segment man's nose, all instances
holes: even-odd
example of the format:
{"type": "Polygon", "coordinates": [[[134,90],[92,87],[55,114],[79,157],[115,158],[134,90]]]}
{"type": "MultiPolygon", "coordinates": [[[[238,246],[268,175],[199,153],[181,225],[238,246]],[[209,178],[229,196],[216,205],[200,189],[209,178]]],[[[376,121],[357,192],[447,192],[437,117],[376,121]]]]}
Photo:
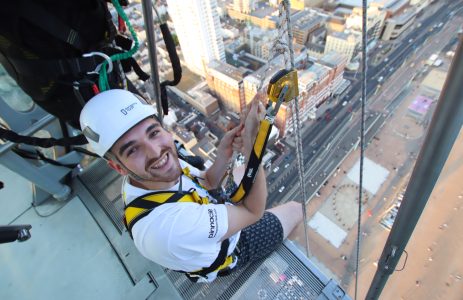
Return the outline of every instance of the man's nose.
{"type": "Polygon", "coordinates": [[[146,147],[147,151],[147,155],[150,157],[155,158],[159,158],[161,154],[160,146],[155,143],[151,142],[147,142],[147,146],[146,147]]]}

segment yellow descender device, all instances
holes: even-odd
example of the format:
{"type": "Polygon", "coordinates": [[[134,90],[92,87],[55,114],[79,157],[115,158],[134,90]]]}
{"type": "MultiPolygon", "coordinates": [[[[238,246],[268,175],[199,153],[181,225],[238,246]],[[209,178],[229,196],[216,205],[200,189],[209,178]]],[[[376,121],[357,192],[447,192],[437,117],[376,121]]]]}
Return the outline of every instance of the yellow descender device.
{"type": "Polygon", "coordinates": [[[280,107],[283,102],[289,102],[299,95],[298,87],[297,70],[279,70],[270,80],[267,92],[269,101],[267,107],[265,118],[261,121],[258,133],[250,156],[247,165],[244,177],[238,187],[230,196],[232,202],[237,203],[241,201],[250,190],[255,179],[258,169],[263,157],[268,139],[277,114],[280,107]]]}

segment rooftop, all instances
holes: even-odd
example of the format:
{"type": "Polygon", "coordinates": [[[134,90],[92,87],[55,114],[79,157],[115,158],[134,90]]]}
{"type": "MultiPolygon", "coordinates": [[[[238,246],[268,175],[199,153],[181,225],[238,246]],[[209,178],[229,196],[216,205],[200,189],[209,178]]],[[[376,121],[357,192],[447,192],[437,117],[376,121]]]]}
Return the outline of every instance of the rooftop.
{"type": "Polygon", "coordinates": [[[414,9],[410,9],[406,11],[405,10],[402,14],[392,17],[391,19],[395,21],[395,22],[399,24],[408,22],[411,19],[416,16],[417,11],[414,9]]]}
{"type": "Polygon", "coordinates": [[[277,71],[281,69],[284,63],[283,60],[283,56],[279,55],[268,63],[263,66],[255,72],[245,77],[245,80],[254,84],[258,85],[262,84],[263,87],[277,71]]]}
{"type": "Polygon", "coordinates": [[[241,81],[242,80],[244,75],[244,71],[237,68],[233,66],[223,62],[216,60],[214,60],[209,63],[208,68],[216,71],[233,79],[237,81],[241,81]]]}
{"type": "Polygon", "coordinates": [[[330,67],[334,67],[343,63],[346,59],[346,58],[337,52],[333,51],[331,51],[327,53],[322,57],[320,59],[320,63],[321,63],[330,67]]]}
{"type": "Polygon", "coordinates": [[[420,95],[421,96],[417,96],[413,102],[412,102],[408,108],[411,111],[424,116],[428,111],[431,106],[433,101],[430,99],[420,95]]]}
{"type": "Polygon", "coordinates": [[[433,69],[429,73],[425,78],[422,83],[422,86],[429,88],[437,92],[441,91],[444,85],[446,78],[447,74],[445,72],[433,69]]]}
{"type": "Polygon", "coordinates": [[[315,13],[307,11],[300,11],[291,16],[293,29],[303,30],[307,30],[315,27],[323,21],[324,19],[323,17],[315,13]]]}
{"type": "Polygon", "coordinates": [[[257,2],[256,5],[256,9],[250,14],[253,16],[260,18],[271,17],[273,13],[277,11],[277,9],[273,7],[271,7],[268,3],[264,2],[257,2]]]}
{"type": "Polygon", "coordinates": [[[306,87],[311,83],[316,81],[317,79],[317,75],[313,72],[309,70],[303,70],[298,73],[298,79],[299,83],[306,87]]]}

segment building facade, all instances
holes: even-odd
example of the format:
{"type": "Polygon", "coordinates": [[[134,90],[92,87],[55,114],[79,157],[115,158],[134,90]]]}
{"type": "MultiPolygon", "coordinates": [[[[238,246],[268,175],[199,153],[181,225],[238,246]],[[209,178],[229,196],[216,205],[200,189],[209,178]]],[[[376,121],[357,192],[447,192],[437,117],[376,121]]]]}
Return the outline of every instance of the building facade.
{"type": "MultiPolygon", "coordinates": [[[[382,10],[376,6],[370,6],[367,10],[367,31],[368,43],[378,40],[380,38],[385,21],[386,17],[386,12],[382,10]]],[[[355,7],[352,12],[346,19],[346,29],[354,30],[360,33],[362,32],[362,8],[355,7]]]]}
{"type": "Polygon", "coordinates": [[[399,36],[408,28],[412,25],[416,17],[417,11],[414,9],[412,9],[390,18],[386,20],[382,36],[382,40],[391,40],[395,39],[399,36]]]}
{"type": "Polygon", "coordinates": [[[169,14],[174,24],[184,59],[188,68],[199,75],[205,76],[207,64],[214,59],[225,62],[225,51],[221,31],[220,21],[217,9],[217,0],[197,0],[185,1],[167,0],[169,14]]]}
{"type": "Polygon", "coordinates": [[[322,27],[324,22],[324,18],[315,12],[311,11],[301,11],[296,13],[292,17],[292,28],[293,38],[295,42],[301,45],[306,45],[310,41],[311,37],[316,30],[322,27]]]}
{"type": "Polygon", "coordinates": [[[246,103],[243,80],[245,72],[233,66],[214,60],[209,63],[207,70],[207,74],[206,78],[209,89],[217,96],[223,108],[224,108],[228,111],[239,113],[246,107],[246,103]]]}
{"type": "Polygon", "coordinates": [[[326,44],[324,53],[326,54],[330,52],[335,51],[345,56],[349,62],[357,55],[360,44],[360,38],[357,34],[353,33],[343,32],[333,32],[327,36],[326,44]]]}

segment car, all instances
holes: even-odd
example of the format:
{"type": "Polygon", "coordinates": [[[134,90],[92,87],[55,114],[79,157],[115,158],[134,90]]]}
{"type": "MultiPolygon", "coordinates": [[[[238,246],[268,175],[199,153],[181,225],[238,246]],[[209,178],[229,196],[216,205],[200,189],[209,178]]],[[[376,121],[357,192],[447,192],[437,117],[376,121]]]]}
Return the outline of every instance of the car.
{"type": "Polygon", "coordinates": [[[274,168],[273,172],[275,173],[279,171],[279,167],[275,167],[277,168],[274,168]]]}
{"type": "Polygon", "coordinates": [[[286,164],[285,164],[284,168],[288,168],[290,164],[288,163],[286,164]]]}
{"type": "Polygon", "coordinates": [[[384,62],[388,62],[389,60],[390,59],[386,57],[384,60],[384,62]]]}
{"type": "Polygon", "coordinates": [[[380,76],[377,81],[380,82],[382,82],[384,78],[382,77],[384,76],[380,76]]]}
{"type": "Polygon", "coordinates": [[[413,38],[411,38],[411,40],[410,38],[408,42],[411,43],[413,42],[413,38]]]}
{"type": "Polygon", "coordinates": [[[280,193],[284,191],[285,187],[286,186],[281,186],[283,187],[280,187],[279,191],[280,193]]]}
{"type": "Polygon", "coordinates": [[[344,101],[342,104],[342,106],[345,106],[347,103],[347,101],[344,101]]]}

